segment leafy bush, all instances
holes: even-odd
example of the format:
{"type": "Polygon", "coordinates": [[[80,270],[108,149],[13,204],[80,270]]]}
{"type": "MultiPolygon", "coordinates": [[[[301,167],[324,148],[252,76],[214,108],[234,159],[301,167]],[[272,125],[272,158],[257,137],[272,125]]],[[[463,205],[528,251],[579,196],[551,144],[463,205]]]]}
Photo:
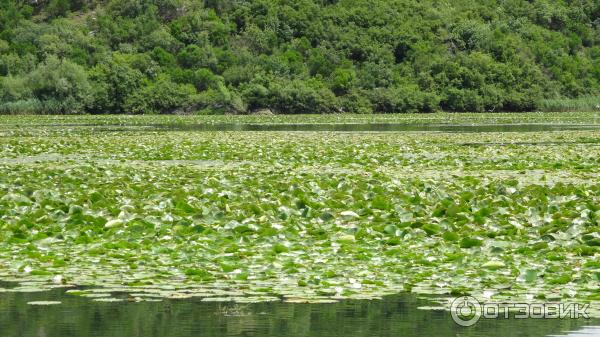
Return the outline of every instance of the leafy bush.
{"type": "Polygon", "coordinates": [[[343,68],[339,68],[334,71],[332,75],[331,74],[332,89],[336,94],[341,95],[348,92],[354,85],[356,78],[356,72],[352,69],[343,68]]]}
{"type": "Polygon", "coordinates": [[[315,114],[340,112],[340,108],[336,97],[330,89],[326,87],[324,83],[316,79],[287,81],[280,79],[276,79],[269,87],[271,95],[269,107],[278,113],[301,114],[315,114]]]}
{"type": "Polygon", "coordinates": [[[199,94],[197,106],[201,111],[201,113],[216,113],[220,114],[229,113],[237,114],[246,112],[246,106],[240,96],[235,92],[233,92],[222,83],[218,83],[214,88],[211,88],[199,94]]]}
{"type": "Polygon", "coordinates": [[[155,81],[148,83],[129,95],[123,107],[126,112],[134,114],[159,114],[172,113],[178,110],[183,112],[188,111],[196,102],[196,90],[192,85],[186,84],[178,84],[171,81],[169,77],[165,76],[161,76],[155,81]]]}
{"type": "Polygon", "coordinates": [[[0,78],[0,113],[11,114],[65,114],[82,113],[85,105],[89,98],[90,89],[86,74],[81,67],[68,61],[51,58],[39,65],[37,69],[25,76],[11,76],[0,78]]]}
{"type": "Polygon", "coordinates": [[[373,111],[380,113],[394,113],[425,112],[432,112],[436,111],[439,103],[439,98],[434,94],[422,91],[417,86],[413,85],[409,86],[386,88],[381,88],[373,90],[370,95],[370,99],[373,105],[373,111]]]}
{"type": "Polygon", "coordinates": [[[484,104],[483,97],[479,95],[478,90],[468,89],[460,89],[452,87],[448,89],[445,93],[445,97],[441,103],[443,109],[447,110],[463,112],[484,112],[484,104]]]}
{"type": "Polygon", "coordinates": [[[2,103],[0,105],[0,114],[7,114],[11,115],[24,114],[45,114],[49,112],[44,108],[44,106],[42,102],[36,99],[26,99],[24,100],[13,101],[2,103]]]}
{"type": "Polygon", "coordinates": [[[207,68],[216,69],[217,59],[215,55],[210,47],[206,48],[202,48],[196,45],[189,45],[180,52],[178,56],[178,60],[182,67],[189,68],[207,68]]]}
{"type": "Polygon", "coordinates": [[[119,55],[115,56],[99,64],[90,70],[90,78],[92,82],[92,87],[91,91],[92,97],[91,101],[88,106],[88,110],[93,113],[121,113],[126,112],[125,105],[130,96],[141,87],[145,76],[138,70],[133,68],[119,55]]]}
{"type": "Polygon", "coordinates": [[[248,106],[248,110],[254,110],[267,108],[271,105],[270,101],[270,92],[264,83],[260,83],[261,81],[257,80],[243,85],[241,89],[241,94],[244,101],[248,106]]]}
{"type": "Polygon", "coordinates": [[[0,101],[5,102],[11,102],[29,99],[32,97],[32,91],[26,78],[21,76],[7,76],[9,77],[0,78],[0,101]]]}
{"type": "Polygon", "coordinates": [[[342,112],[347,113],[365,114],[369,114],[373,113],[373,105],[371,101],[367,98],[367,94],[363,91],[352,91],[339,98],[342,112]]]}

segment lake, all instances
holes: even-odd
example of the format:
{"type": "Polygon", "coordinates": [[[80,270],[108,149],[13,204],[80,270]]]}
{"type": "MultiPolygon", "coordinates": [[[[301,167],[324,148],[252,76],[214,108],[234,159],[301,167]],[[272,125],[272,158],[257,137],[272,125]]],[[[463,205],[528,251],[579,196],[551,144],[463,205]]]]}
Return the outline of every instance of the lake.
{"type": "Polygon", "coordinates": [[[599,265],[600,127],[598,115],[485,114],[480,116],[432,115],[415,122],[404,116],[245,116],[23,116],[0,117],[0,279],[21,283],[0,283],[0,336],[175,336],[340,336],[600,336],[599,265]],[[466,294],[510,303],[556,301],[588,302],[595,306],[592,319],[482,319],[472,327],[460,327],[434,297],[466,294]],[[59,301],[53,305],[28,304],[40,301],[59,301]],[[87,287],[55,288],[64,283],[87,287]]]}
{"type": "Polygon", "coordinates": [[[381,300],[354,300],[328,304],[259,303],[255,304],[213,303],[202,302],[200,298],[176,300],[165,299],[160,302],[95,302],[90,299],[66,294],[61,288],[50,291],[34,293],[14,293],[8,292],[0,294],[0,336],[64,337],[69,336],[87,337],[132,336],[206,337],[221,336],[241,337],[262,336],[284,337],[289,336],[373,337],[384,336],[521,336],[525,337],[546,336],[578,336],[570,332],[577,331],[588,336],[598,335],[598,330],[588,326],[600,325],[600,320],[573,319],[557,320],[515,319],[481,320],[474,326],[465,328],[455,324],[447,311],[421,310],[417,307],[431,305],[429,301],[408,294],[386,297],[381,300]],[[57,305],[27,305],[31,301],[62,301],[57,305]]]}

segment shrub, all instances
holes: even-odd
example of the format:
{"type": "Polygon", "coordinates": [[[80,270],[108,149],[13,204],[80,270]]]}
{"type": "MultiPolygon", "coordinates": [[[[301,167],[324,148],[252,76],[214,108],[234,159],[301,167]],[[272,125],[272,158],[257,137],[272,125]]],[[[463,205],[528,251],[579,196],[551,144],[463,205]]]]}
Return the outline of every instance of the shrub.
{"type": "Polygon", "coordinates": [[[339,98],[342,112],[346,113],[369,114],[373,113],[373,105],[367,97],[367,93],[360,91],[353,91],[339,98]]]}
{"type": "Polygon", "coordinates": [[[31,73],[27,77],[27,82],[33,97],[41,101],[54,113],[83,113],[86,104],[89,100],[90,96],[90,86],[87,75],[83,67],[67,60],[57,58],[52,56],[42,63],[31,73]]]}
{"type": "Polygon", "coordinates": [[[270,99],[270,92],[268,88],[262,84],[257,81],[245,84],[241,87],[241,91],[242,97],[244,101],[248,106],[248,110],[254,110],[266,108],[269,108],[270,104],[269,97],[270,99]]]}
{"type": "Polygon", "coordinates": [[[209,68],[215,71],[217,66],[218,61],[215,55],[210,47],[206,48],[201,48],[196,45],[188,45],[179,53],[178,58],[179,63],[184,67],[189,68],[209,68]]]}
{"type": "Polygon", "coordinates": [[[184,111],[189,111],[194,105],[196,101],[196,91],[194,87],[188,84],[178,84],[171,81],[169,77],[165,76],[160,76],[156,81],[147,83],[131,94],[127,99],[124,106],[124,110],[129,113],[138,114],[159,114],[172,113],[177,110],[184,111]]]}
{"type": "Polygon", "coordinates": [[[270,104],[269,106],[277,112],[281,113],[296,114],[310,114],[331,113],[340,112],[340,107],[337,98],[330,89],[325,86],[322,82],[316,79],[285,81],[287,80],[279,79],[271,84],[269,89],[271,93],[270,104]]]}
{"type": "Polygon", "coordinates": [[[198,108],[203,111],[200,113],[226,114],[224,113],[238,114],[247,112],[247,108],[242,99],[241,96],[227,88],[223,83],[219,83],[215,88],[211,88],[201,93],[198,98],[198,108]]]}
{"type": "Polygon", "coordinates": [[[23,114],[41,114],[48,113],[41,101],[34,99],[29,99],[7,102],[0,104],[0,114],[8,114],[12,115],[23,114]]]}
{"type": "Polygon", "coordinates": [[[125,104],[131,94],[140,88],[144,79],[143,74],[138,70],[131,67],[120,57],[117,55],[107,60],[92,68],[89,75],[92,83],[91,94],[92,98],[88,106],[89,111],[93,113],[121,113],[125,112],[125,104]]]}
{"type": "Polygon", "coordinates": [[[469,89],[460,89],[452,87],[447,89],[445,93],[445,98],[442,100],[441,105],[442,109],[451,111],[468,112],[480,112],[484,111],[484,103],[483,98],[479,95],[478,91],[469,89]]]}
{"type": "Polygon", "coordinates": [[[31,89],[27,80],[24,76],[7,76],[9,77],[0,78],[0,101],[5,102],[10,102],[22,100],[26,100],[32,98],[32,93],[31,89]]]}
{"type": "Polygon", "coordinates": [[[407,85],[402,87],[380,88],[374,89],[369,96],[373,106],[373,111],[381,113],[398,113],[421,112],[432,112],[438,110],[439,99],[435,94],[422,91],[415,85],[407,85]]]}
{"type": "Polygon", "coordinates": [[[353,69],[342,68],[338,68],[332,73],[331,78],[331,86],[333,91],[338,95],[342,95],[350,90],[354,86],[356,78],[356,74],[353,69]]]}

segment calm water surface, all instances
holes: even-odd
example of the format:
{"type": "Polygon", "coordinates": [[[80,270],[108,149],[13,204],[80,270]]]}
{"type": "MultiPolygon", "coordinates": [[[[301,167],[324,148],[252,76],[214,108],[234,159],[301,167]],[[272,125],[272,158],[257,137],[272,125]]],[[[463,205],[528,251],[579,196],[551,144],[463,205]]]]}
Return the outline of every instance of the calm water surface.
{"type": "Polygon", "coordinates": [[[151,127],[160,129],[175,130],[216,131],[330,131],[353,132],[369,131],[374,132],[484,132],[534,132],[549,131],[572,130],[587,130],[600,129],[600,125],[552,124],[412,124],[390,123],[339,124],[241,124],[231,123],[233,124],[196,124],[174,125],[152,125],[151,127]]]}
{"type": "Polygon", "coordinates": [[[334,304],[297,304],[275,303],[243,304],[201,302],[200,298],[180,300],[164,300],[160,302],[117,302],[111,303],[95,302],[90,299],[64,294],[64,290],[54,290],[49,292],[29,293],[14,293],[6,292],[0,294],[0,336],[64,337],[71,336],[185,337],[190,336],[271,336],[275,337],[298,336],[329,336],[334,337],[373,336],[528,336],[600,336],[599,320],[482,320],[473,327],[463,328],[456,325],[448,312],[419,310],[418,306],[431,305],[428,301],[418,299],[411,295],[397,295],[374,301],[347,301],[334,304]],[[60,305],[44,306],[27,305],[27,301],[54,300],[63,301],[60,305]]]}
{"type": "MultiPolygon", "coordinates": [[[[90,128],[96,131],[278,131],[301,132],[333,131],[342,132],[463,132],[535,132],[577,130],[600,130],[600,124],[538,124],[439,124],[431,123],[425,124],[403,123],[333,123],[279,124],[269,123],[265,124],[241,123],[213,123],[191,124],[149,124],[145,125],[107,124],[46,124],[36,125],[37,127],[56,128],[60,129],[67,128],[90,128]]],[[[20,127],[17,123],[14,127],[20,127]]],[[[32,126],[22,126],[30,128],[32,126]]]]}

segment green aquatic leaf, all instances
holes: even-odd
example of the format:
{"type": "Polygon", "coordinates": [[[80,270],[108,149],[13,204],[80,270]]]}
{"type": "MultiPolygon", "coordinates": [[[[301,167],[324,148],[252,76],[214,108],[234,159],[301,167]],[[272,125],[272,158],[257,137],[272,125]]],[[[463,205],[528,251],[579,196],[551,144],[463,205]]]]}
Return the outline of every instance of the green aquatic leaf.
{"type": "Polygon", "coordinates": [[[220,263],[221,268],[224,272],[228,273],[233,271],[238,268],[237,267],[236,265],[224,263],[220,263]]]}
{"type": "Polygon", "coordinates": [[[207,271],[202,269],[192,268],[187,268],[184,273],[188,276],[195,276],[206,277],[210,276],[210,273],[207,271]]]}
{"type": "Polygon", "coordinates": [[[21,194],[13,193],[9,193],[0,198],[1,203],[2,202],[8,202],[12,203],[17,206],[24,206],[31,205],[33,201],[26,196],[21,194]]]}
{"type": "Polygon", "coordinates": [[[442,235],[443,239],[447,241],[454,242],[458,241],[460,240],[460,236],[457,234],[453,232],[444,232],[442,235]]]}
{"type": "Polygon", "coordinates": [[[441,226],[434,224],[426,224],[421,227],[426,233],[430,235],[434,235],[438,233],[442,230],[441,226]]]}
{"type": "Polygon", "coordinates": [[[535,282],[537,279],[538,275],[538,271],[534,269],[527,269],[525,272],[524,278],[526,282],[531,283],[535,282]]]}
{"type": "Polygon", "coordinates": [[[391,206],[389,202],[389,199],[383,196],[379,195],[375,197],[374,197],[371,203],[372,207],[376,209],[385,210],[387,210],[391,208],[391,206]]]}
{"type": "Polygon", "coordinates": [[[110,303],[117,302],[124,302],[125,300],[121,298],[105,297],[103,298],[94,298],[93,301],[96,302],[106,302],[110,303]]]}
{"type": "Polygon", "coordinates": [[[114,219],[107,221],[105,225],[103,226],[106,228],[113,228],[123,226],[124,224],[123,220],[119,219],[114,219]]]}
{"type": "Polygon", "coordinates": [[[278,254],[290,251],[289,250],[289,248],[284,245],[280,243],[274,244],[272,250],[277,254],[278,254]]]}
{"type": "Polygon", "coordinates": [[[557,277],[554,277],[549,280],[548,283],[552,285],[560,285],[569,283],[572,279],[572,276],[569,274],[564,274],[557,277]]]}
{"type": "Polygon", "coordinates": [[[398,230],[398,227],[395,225],[390,224],[390,225],[385,226],[384,231],[386,233],[390,235],[395,235],[397,230],[398,230]]]}
{"type": "Polygon", "coordinates": [[[294,303],[315,304],[331,304],[338,303],[339,301],[335,299],[315,298],[287,298],[282,302],[289,303],[294,303]]]}
{"type": "Polygon", "coordinates": [[[59,301],[31,301],[26,303],[29,305],[37,305],[41,306],[56,305],[63,303],[59,301]]]}
{"type": "Polygon", "coordinates": [[[460,247],[463,248],[469,248],[478,247],[482,245],[483,245],[483,241],[479,239],[470,237],[466,237],[460,240],[460,247]]]}
{"type": "Polygon", "coordinates": [[[491,270],[497,270],[506,267],[505,263],[501,261],[495,260],[490,260],[482,265],[482,267],[491,270]]]}
{"type": "Polygon", "coordinates": [[[338,242],[352,243],[356,241],[356,237],[354,235],[346,234],[342,234],[344,235],[340,235],[337,239],[338,242]]]}
{"type": "Polygon", "coordinates": [[[347,211],[340,212],[340,215],[345,219],[351,220],[360,217],[356,212],[347,210],[347,211]]]}
{"type": "Polygon", "coordinates": [[[320,219],[324,221],[328,221],[334,219],[334,215],[329,212],[325,211],[327,212],[320,213],[322,214],[319,216],[320,219]]]}
{"type": "Polygon", "coordinates": [[[590,238],[590,239],[585,241],[586,244],[590,246],[600,247],[600,238],[590,238]]]}

